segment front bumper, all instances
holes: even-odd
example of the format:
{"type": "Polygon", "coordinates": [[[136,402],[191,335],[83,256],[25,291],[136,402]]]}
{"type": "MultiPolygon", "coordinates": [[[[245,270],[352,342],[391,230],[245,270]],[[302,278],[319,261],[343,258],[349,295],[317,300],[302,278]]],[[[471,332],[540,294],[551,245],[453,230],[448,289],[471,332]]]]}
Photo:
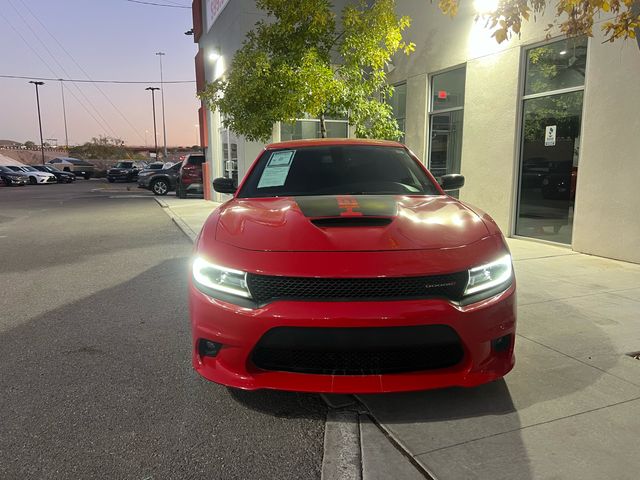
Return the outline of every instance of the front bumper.
{"type": "Polygon", "coordinates": [[[54,176],[53,175],[49,177],[36,177],[37,183],[40,184],[49,184],[58,183],[58,179],[54,176]]]}
{"type": "Polygon", "coordinates": [[[151,176],[145,176],[141,177],[138,177],[137,183],[140,188],[142,188],[149,189],[150,187],[151,176]]]}
{"type": "Polygon", "coordinates": [[[107,178],[110,179],[117,181],[128,181],[137,180],[132,175],[125,173],[111,173],[107,172],[107,178]]]}
{"type": "Polygon", "coordinates": [[[440,299],[362,302],[323,302],[277,301],[258,309],[245,308],[209,297],[190,284],[190,307],[193,337],[192,359],[195,370],[206,379],[229,386],[250,390],[262,388],[297,391],[337,393],[376,393],[421,390],[457,386],[472,387],[501,378],[514,367],[513,343],[516,321],[515,283],[505,291],[481,302],[462,307],[440,299]],[[459,337],[464,353],[461,361],[454,366],[437,369],[399,373],[351,375],[304,373],[258,369],[251,360],[255,346],[268,331],[277,327],[313,327],[317,328],[354,327],[405,327],[426,325],[444,325],[452,328],[459,337]],[[215,357],[199,355],[198,339],[207,339],[223,345],[215,357]],[[491,343],[507,335],[509,340],[508,346],[497,351],[491,343]]]}

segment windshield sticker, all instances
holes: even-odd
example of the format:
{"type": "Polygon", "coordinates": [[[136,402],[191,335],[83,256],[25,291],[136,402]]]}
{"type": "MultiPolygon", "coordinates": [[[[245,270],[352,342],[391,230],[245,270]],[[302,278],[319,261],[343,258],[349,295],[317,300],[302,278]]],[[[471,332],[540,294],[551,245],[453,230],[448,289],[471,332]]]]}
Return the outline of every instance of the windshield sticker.
{"type": "Polygon", "coordinates": [[[272,153],[266,166],[258,183],[257,188],[262,188],[282,186],[285,184],[292,162],[293,158],[295,154],[295,150],[288,150],[286,151],[280,151],[272,153]]]}

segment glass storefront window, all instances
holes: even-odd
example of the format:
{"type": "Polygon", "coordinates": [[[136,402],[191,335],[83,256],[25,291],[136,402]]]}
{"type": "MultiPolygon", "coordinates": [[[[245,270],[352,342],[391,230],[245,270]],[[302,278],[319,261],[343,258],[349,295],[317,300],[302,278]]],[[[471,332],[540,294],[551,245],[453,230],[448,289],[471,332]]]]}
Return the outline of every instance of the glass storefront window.
{"type": "Polygon", "coordinates": [[[436,111],[455,108],[462,108],[464,104],[465,81],[466,73],[466,67],[453,70],[432,76],[431,103],[431,111],[436,111]]]}
{"type": "Polygon", "coordinates": [[[399,130],[402,132],[402,136],[399,141],[404,144],[405,138],[406,103],[407,87],[406,83],[402,83],[394,86],[394,92],[391,98],[388,99],[388,103],[392,106],[393,111],[393,115],[397,122],[399,130]]]}
{"type": "MultiPolygon", "coordinates": [[[[293,124],[281,123],[281,141],[305,139],[321,138],[321,129],[319,120],[307,119],[298,120],[293,124]]],[[[327,138],[348,138],[348,122],[344,120],[325,120],[325,124],[327,132],[327,138]]]]}
{"type": "Polygon", "coordinates": [[[461,164],[465,79],[466,68],[462,67],[453,70],[432,76],[431,87],[431,98],[429,114],[429,151],[428,163],[429,169],[434,176],[439,177],[446,174],[461,173],[461,164]]]}
{"type": "Polygon", "coordinates": [[[431,138],[430,143],[430,159],[429,168],[432,174],[437,177],[450,173],[460,173],[460,164],[462,144],[462,130],[463,110],[455,110],[453,111],[432,115],[430,127],[431,138]]]}
{"type": "Polygon", "coordinates": [[[584,84],[587,49],[587,39],[583,37],[567,39],[532,49],[527,52],[527,61],[525,85],[525,95],[528,95],[574,87],[579,87],[584,84]]]}

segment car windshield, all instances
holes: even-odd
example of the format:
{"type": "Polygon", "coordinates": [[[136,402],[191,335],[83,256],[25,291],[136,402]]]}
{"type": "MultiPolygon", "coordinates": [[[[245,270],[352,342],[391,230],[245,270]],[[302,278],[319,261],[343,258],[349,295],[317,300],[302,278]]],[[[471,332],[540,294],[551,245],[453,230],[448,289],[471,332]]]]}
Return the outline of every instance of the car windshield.
{"type": "Polygon", "coordinates": [[[115,168],[132,168],[133,164],[133,162],[118,162],[115,166],[115,168]]]}
{"type": "Polygon", "coordinates": [[[24,166],[20,168],[24,171],[37,172],[39,171],[35,168],[30,166],[24,166]]]}
{"type": "Polygon", "coordinates": [[[334,195],[394,195],[398,194],[435,195],[441,194],[430,178],[404,148],[372,145],[333,145],[304,147],[278,150],[265,150],[238,195],[243,198],[291,196],[334,195]]]}

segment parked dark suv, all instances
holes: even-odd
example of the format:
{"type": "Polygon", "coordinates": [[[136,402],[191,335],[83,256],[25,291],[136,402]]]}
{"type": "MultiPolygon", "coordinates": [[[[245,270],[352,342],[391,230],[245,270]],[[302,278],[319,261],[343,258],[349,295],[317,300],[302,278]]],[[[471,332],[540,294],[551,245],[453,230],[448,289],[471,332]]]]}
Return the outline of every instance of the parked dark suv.
{"type": "Polygon", "coordinates": [[[161,196],[165,195],[170,191],[175,190],[178,180],[182,163],[179,162],[171,166],[159,170],[157,169],[146,169],[139,173],[138,178],[138,187],[150,190],[156,195],[161,196]]]}
{"type": "Polygon", "coordinates": [[[139,172],[147,166],[145,162],[131,161],[119,161],[115,166],[107,171],[107,179],[110,183],[114,183],[116,181],[121,181],[132,182],[137,180],[139,172]]]}
{"type": "Polygon", "coordinates": [[[203,193],[203,176],[202,165],[205,161],[204,155],[200,154],[189,154],[183,161],[176,189],[176,195],[180,198],[186,198],[188,193],[203,193]]]}

